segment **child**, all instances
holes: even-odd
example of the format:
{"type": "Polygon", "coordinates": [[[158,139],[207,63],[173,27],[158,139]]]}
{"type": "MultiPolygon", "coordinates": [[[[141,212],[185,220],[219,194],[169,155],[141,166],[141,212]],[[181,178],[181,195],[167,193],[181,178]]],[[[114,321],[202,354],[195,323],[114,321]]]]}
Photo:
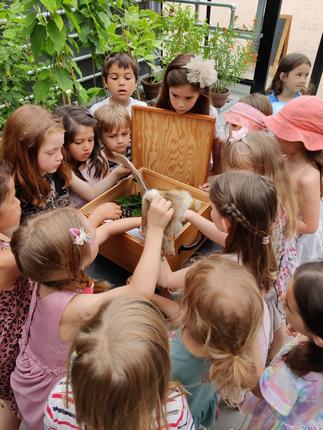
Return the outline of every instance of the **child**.
{"type": "Polygon", "coordinates": [[[104,100],[93,105],[90,110],[93,115],[97,109],[111,101],[121,105],[127,109],[130,116],[131,116],[131,107],[134,105],[147,106],[146,103],[135,99],[131,97],[136,87],[138,79],[138,65],[134,59],[127,53],[113,53],[105,59],[102,71],[102,76],[104,88],[108,89],[111,95],[111,96],[104,100]]]}
{"type": "Polygon", "coordinates": [[[14,182],[9,173],[9,169],[2,162],[0,165],[0,328],[0,428],[7,430],[18,430],[20,421],[16,415],[18,411],[10,385],[10,374],[14,369],[16,360],[18,353],[18,342],[20,338],[23,325],[27,316],[32,291],[34,283],[27,278],[21,277],[13,256],[10,250],[10,237],[12,233],[19,225],[21,211],[20,202],[15,196],[14,182]]]}
{"type": "Polygon", "coordinates": [[[210,87],[217,81],[217,73],[214,68],[214,60],[205,60],[200,56],[195,56],[191,54],[179,54],[167,67],[164,76],[158,99],[156,103],[156,107],[172,110],[182,115],[186,113],[195,113],[209,115],[215,118],[215,131],[212,149],[213,170],[220,171],[220,148],[221,142],[220,137],[222,132],[217,111],[210,103],[210,87]]]}
{"type": "Polygon", "coordinates": [[[299,235],[297,242],[297,264],[317,260],[323,253],[322,243],[323,239],[322,225],[320,219],[320,190],[322,177],[323,155],[323,100],[315,96],[301,96],[290,102],[277,114],[264,119],[266,125],[270,131],[274,133],[278,140],[280,148],[286,157],[286,164],[292,186],[298,201],[298,214],[297,231],[299,235]]]}
{"type": "Polygon", "coordinates": [[[18,266],[25,275],[38,282],[38,288],[34,289],[31,304],[20,347],[15,369],[11,376],[11,384],[19,410],[28,428],[35,430],[43,430],[43,418],[45,403],[51,389],[65,374],[68,351],[82,324],[97,311],[100,305],[116,296],[131,293],[149,297],[154,292],[160,263],[160,252],[164,228],[170,220],[173,211],[170,207],[170,203],[161,198],[156,198],[150,208],[148,224],[148,234],[140,261],[128,285],[98,294],[85,294],[92,284],[91,280],[84,272],[84,268],[92,262],[98,253],[98,244],[107,239],[113,229],[114,234],[124,231],[126,223],[129,229],[138,226],[138,219],[126,219],[103,225],[95,231],[80,212],[71,208],[63,208],[31,218],[13,234],[11,245],[18,266]]]}
{"type": "Polygon", "coordinates": [[[158,99],[156,103],[156,107],[172,110],[180,114],[191,113],[210,115],[216,119],[216,131],[215,135],[220,136],[220,128],[217,111],[210,103],[210,87],[217,81],[217,74],[214,68],[214,62],[211,60],[204,60],[199,56],[195,56],[191,54],[180,54],[167,66],[158,99]]]}
{"type": "Polygon", "coordinates": [[[279,324],[285,320],[285,315],[280,299],[281,294],[286,292],[288,283],[296,267],[296,222],[297,206],[295,197],[291,187],[288,173],[285,165],[285,161],[280,151],[275,138],[264,133],[259,132],[255,133],[247,133],[245,129],[245,135],[240,135],[239,139],[231,138],[224,147],[222,155],[223,166],[225,171],[240,170],[249,170],[267,177],[271,179],[275,185],[277,191],[278,203],[278,213],[271,236],[276,259],[278,272],[274,284],[274,289],[270,290],[265,299],[272,313],[272,319],[278,319],[274,324],[274,338],[270,350],[270,358],[273,358],[279,350],[285,339],[285,334],[284,327],[279,324]],[[276,314],[278,310],[280,317],[276,314]]]}
{"type": "Polygon", "coordinates": [[[260,94],[253,94],[243,98],[238,102],[233,105],[229,110],[224,113],[224,120],[225,120],[230,134],[230,131],[237,131],[243,127],[251,131],[264,131],[266,128],[263,120],[266,115],[262,110],[263,108],[265,112],[271,112],[267,114],[271,116],[272,112],[271,105],[266,97],[260,94]],[[256,108],[254,105],[260,106],[256,108]]]}
{"type": "MultiPolygon", "coordinates": [[[[225,400],[234,405],[241,401],[241,391],[245,389],[252,389],[257,382],[257,372],[253,350],[256,336],[262,322],[264,313],[263,302],[254,278],[248,271],[235,261],[225,256],[215,254],[204,258],[185,270],[186,275],[183,279],[183,295],[179,305],[179,316],[181,329],[177,334],[172,344],[171,350],[172,364],[172,378],[181,382],[189,394],[188,401],[193,417],[195,426],[198,430],[201,424],[210,429],[215,419],[216,406],[218,401],[217,394],[225,400]]],[[[165,300],[160,296],[155,296],[156,304],[162,305],[165,300]]],[[[167,312],[169,308],[161,308],[167,312]]]]}
{"type": "Polygon", "coordinates": [[[123,106],[112,103],[108,103],[98,108],[95,113],[95,116],[97,123],[95,130],[98,141],[104,148],[107,158],[109,158],[109,165],[112,169],[116,164],[113,160],[113,156],[112,151],[125,155],[129,159],[131,158],[130,137],[131,120],[127,110],[123,106]]]}
{"type": "Polygon", "coordinates": [[[239,102],[245,103],[257,109],[267,116],[272,115],[273,111],[272,109],[272,105],[266,96],[262,94],[258,93],[254,93],[244,96],[239,99],[239,102]]]}
{"type": "Polygon", "coordinates": [[[159,312],[149,301],[133,297],[114,298],[110,304],[104,304],[96,315],[82,327],[80,332],[73,344],[70,360],[69,377],[60,381],[50,394],[45,412],[45,430],[69,428],[77,429],[88,428],[107,430],[136,429],[179,429],[194,430],[193,421],[185,397],[178,386],[170,382],[170,364],[168,338],[164,320],[159,312]],[[68,391],[68,404],[64,399],[68,391]]]}
{"type": "Polygon", "coordinates": [[[254,413],[248,429],[253,430],[298,429],[311,430],[323,428],[323,415],[322,411],[323,395],[323,327],[322,323],[323,305],[323,262],[304,264],[297,269],[284,299],[287,318],[291,327],[302,335],[303,339],[300,339],[284,348],[276,358],[270,367],[265,370],[260,379],[259,386],[255,393],[262,401],[251,396],[243,407],[244,412],[254,413]]]}
{"type": "Polygon", "coordinates": [[[270,178],[275,185],[277,191],[278,203],[278,216],[275,222],[272,236],[275,254],[279,271],[275,282],[275,286],[279,295],[286,292],[288,282],[294,271],[296,262],[296,244],[295,240],[296,228],[296,220],[297,206],[295,197],[292,191],[288,173],[285,165],[285,161],[280,151],[275,138],[264,133],[259,132],[255,133],[249,133],[245,132],[245,135],[239,139],[230,139],[223,149],[223,164],[225,171],[242,170],[248,170],[270,178]]]}
{"type": "MultiPolygon", "coordinates": [[[[97,182],[108,174],[108,163],[105,157],[95,136],[94,130],[96,125],[96,121],[92,114],[85,108],[73,105],[65,105],[55,109],[53,113],[61,117],[65,131],[64,136],[64,145],[66,157],[66,161],[76,175],[81,179],[91,184],[97,182]]],[[[86,201],[71,191],[70,197],[74,207],[80,207],[84,205],[86,201]]]]}
{"type": "MultiPolygon", "coordinates": [[[[64,129],[57,118],[40,106],[32,105],[26,105],[19,108],[11,114],[6,123],[3,134],[2,145],[4,159],[11,167],[11,172],[15,179],[17,196],[22,204],[22,218],[53,208],[68,206],[70,202],[69,191],[67,187],[87,201],[91,200],[112,186],[129,171],[121,165],[109,175],[100,181],[92,185],[81,179],[63,162],[62,150],[64,142],[64,129]]],[[[106,217],[113,219],[120,217],[120,208],[112,203],[106,217]]]]}
{"type": "Polygon", "coordinates": [[[288,102],[294,98],[300,96],[304,90],[311,66],[311,62],[305,55],[297,53],[291,53],[282,58],[279,64],[270,86],[267,90],[268,98],[272,104],[273,110],[273,114],[275,114],[288,102]]]}

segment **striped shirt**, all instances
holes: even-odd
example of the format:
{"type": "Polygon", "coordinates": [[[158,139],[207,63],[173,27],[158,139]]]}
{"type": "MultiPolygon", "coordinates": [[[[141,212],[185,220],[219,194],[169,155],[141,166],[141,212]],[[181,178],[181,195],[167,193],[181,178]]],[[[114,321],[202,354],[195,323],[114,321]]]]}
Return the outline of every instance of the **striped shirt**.
{"type": "MultiPolygon", "coordinates": [[[[54,388],[50,394],[47,403],[45,411],[44,426],[44,430],[80,430],[84,427],[78,425],[76,421],[75,404],[72,391],[71,386],[66,387],[66,378],[63,378],[54,388]],[[66,401],[68,401],[68,407],[66,401]]],[[[175,390],[170,393],[166,407],[166,413],[168,426],[167,427],[168,429],[191,430],[195,430],[192,417],[185,396],[177,390],[175,390]]]]}

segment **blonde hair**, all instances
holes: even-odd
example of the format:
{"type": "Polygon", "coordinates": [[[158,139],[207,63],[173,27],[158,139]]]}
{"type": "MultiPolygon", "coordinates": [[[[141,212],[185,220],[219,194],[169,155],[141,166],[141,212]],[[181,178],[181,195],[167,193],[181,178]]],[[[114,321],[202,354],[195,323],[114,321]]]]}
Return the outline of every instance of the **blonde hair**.
{"type": "Polygon", "coordinates": [[[277,191],[279,213],[283,211],[286,217],[286,224],[284,234],[287,238],[293,236],[296,232],[296,225],[297,203],[295,195],[292,191],[289,174],[287,172],[284,158],[279,148],[276,138],[271,136],[264,132],[249,132],[245,139],[235,141],[233,140],[224,146],[222,152],[222,161],[224,170],[250,170],[256,173],[270,178],[273,182],[277,191]]]}
{"type": "Polygon", "coordinates": [[[164,320],[157,308],[148,300],[130,296],[126,296],[113,299],[109,304],[104,304],[99,311],[81,330],[72,347],[72,358],[69,371],[69,376],[75,398],[76,416],[77,422],[84,425],[89,430],[122,430],[132,428],[138,430],[149,430],[167,428],[165,412],[165,407],[169,393],[170,363],[168,338],[164,320]]]}
{"type": "Polygon", "coordinates": [[[203,258],[194,264],[186,275],[183,296],[181,302],[181,320],[190,337],[199,344],[203,344],[211,364],[208,376],[209,380],[215,384],[220,397],[234,405],[238,403],[242,389],[252,389],[257,383],[257,377],[252,350],[252,345],[263,318],[263,304],[260,293],[254,278],[243,266],[226,256],[215,254],[203,258]]]}
{"type": "Polygon", "coordinates": [[[59,289],[67,288],[77,290],[84,288],[92,284],[92,280],[84,273],[83,269],[90,257],[90,251],[89,244],[77,245],[73,243],[74,239],[69,230],[72,228],[79,228],[83,227],[86,233],[91,233],[89,226],[84,216],[78,211],[72,208],[59,208],[39,215],[35,217],[30,217],[25,224],[19,227],[13,234],[10,244],[18,266],[22,273],[26,276],[42,284],[52,288],[59,289]]]}
{"type": "Polygon", "coordinates": [[[210,192],[210,199],[221,216],[230,222],[224,249],[224,253],[236,254],[243,264],[254,276],[261,290],[268,292],[272,286],[276,276],[277,266],[270,237],[277,214],[278,201],[275,186],[268,178],[246,171],[233,171],[217,175],[212,182],[210,192]]]}

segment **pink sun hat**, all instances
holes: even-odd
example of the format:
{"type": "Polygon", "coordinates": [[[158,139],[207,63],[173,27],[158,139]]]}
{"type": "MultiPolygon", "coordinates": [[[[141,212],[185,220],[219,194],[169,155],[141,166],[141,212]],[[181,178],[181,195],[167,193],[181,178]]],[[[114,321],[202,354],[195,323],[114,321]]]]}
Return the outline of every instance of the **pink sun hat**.
{"type": "Polygon", "coordinates": [[[224,118],[226,122],[235,124],[253,131],[260,130],[265,130],[265,126],[264,121],[265,115],[259,110],[250,105],[243,102],[237,102],[226,112],[224,114],[224,118]]]}
{"type": "Polygon", "coordinates": [[[311,151],[322,150],[323,148],[323,99],[317,96],[301,96],[293,99],[284,106],[277,114],[265,117],[264,121],[268,129],[278,137],[284,140],[292,142],[302,142],[307,150],[311,151]]]}

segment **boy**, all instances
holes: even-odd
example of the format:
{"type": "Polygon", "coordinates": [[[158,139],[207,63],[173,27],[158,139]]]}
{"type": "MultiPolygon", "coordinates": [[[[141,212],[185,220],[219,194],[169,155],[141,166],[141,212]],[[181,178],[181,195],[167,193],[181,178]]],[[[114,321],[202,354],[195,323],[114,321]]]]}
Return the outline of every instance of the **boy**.
{"type": "Polygon", "coordinates": [[[138,66],[135,60],[131,56],[126,53],[115,53],[107,57],[104,64],[102,72],[104,87],[110,91],[111,96],[100,102],[95,104],[90,109],[90,111],[93,115],[98,108],[110,102],[110,101],[123,106],[126,108],[131,117],[131,106],[136,105],[147,106],[146,103],[135,99],[131,97],[136,87],[138,79],[138,66]]]}

